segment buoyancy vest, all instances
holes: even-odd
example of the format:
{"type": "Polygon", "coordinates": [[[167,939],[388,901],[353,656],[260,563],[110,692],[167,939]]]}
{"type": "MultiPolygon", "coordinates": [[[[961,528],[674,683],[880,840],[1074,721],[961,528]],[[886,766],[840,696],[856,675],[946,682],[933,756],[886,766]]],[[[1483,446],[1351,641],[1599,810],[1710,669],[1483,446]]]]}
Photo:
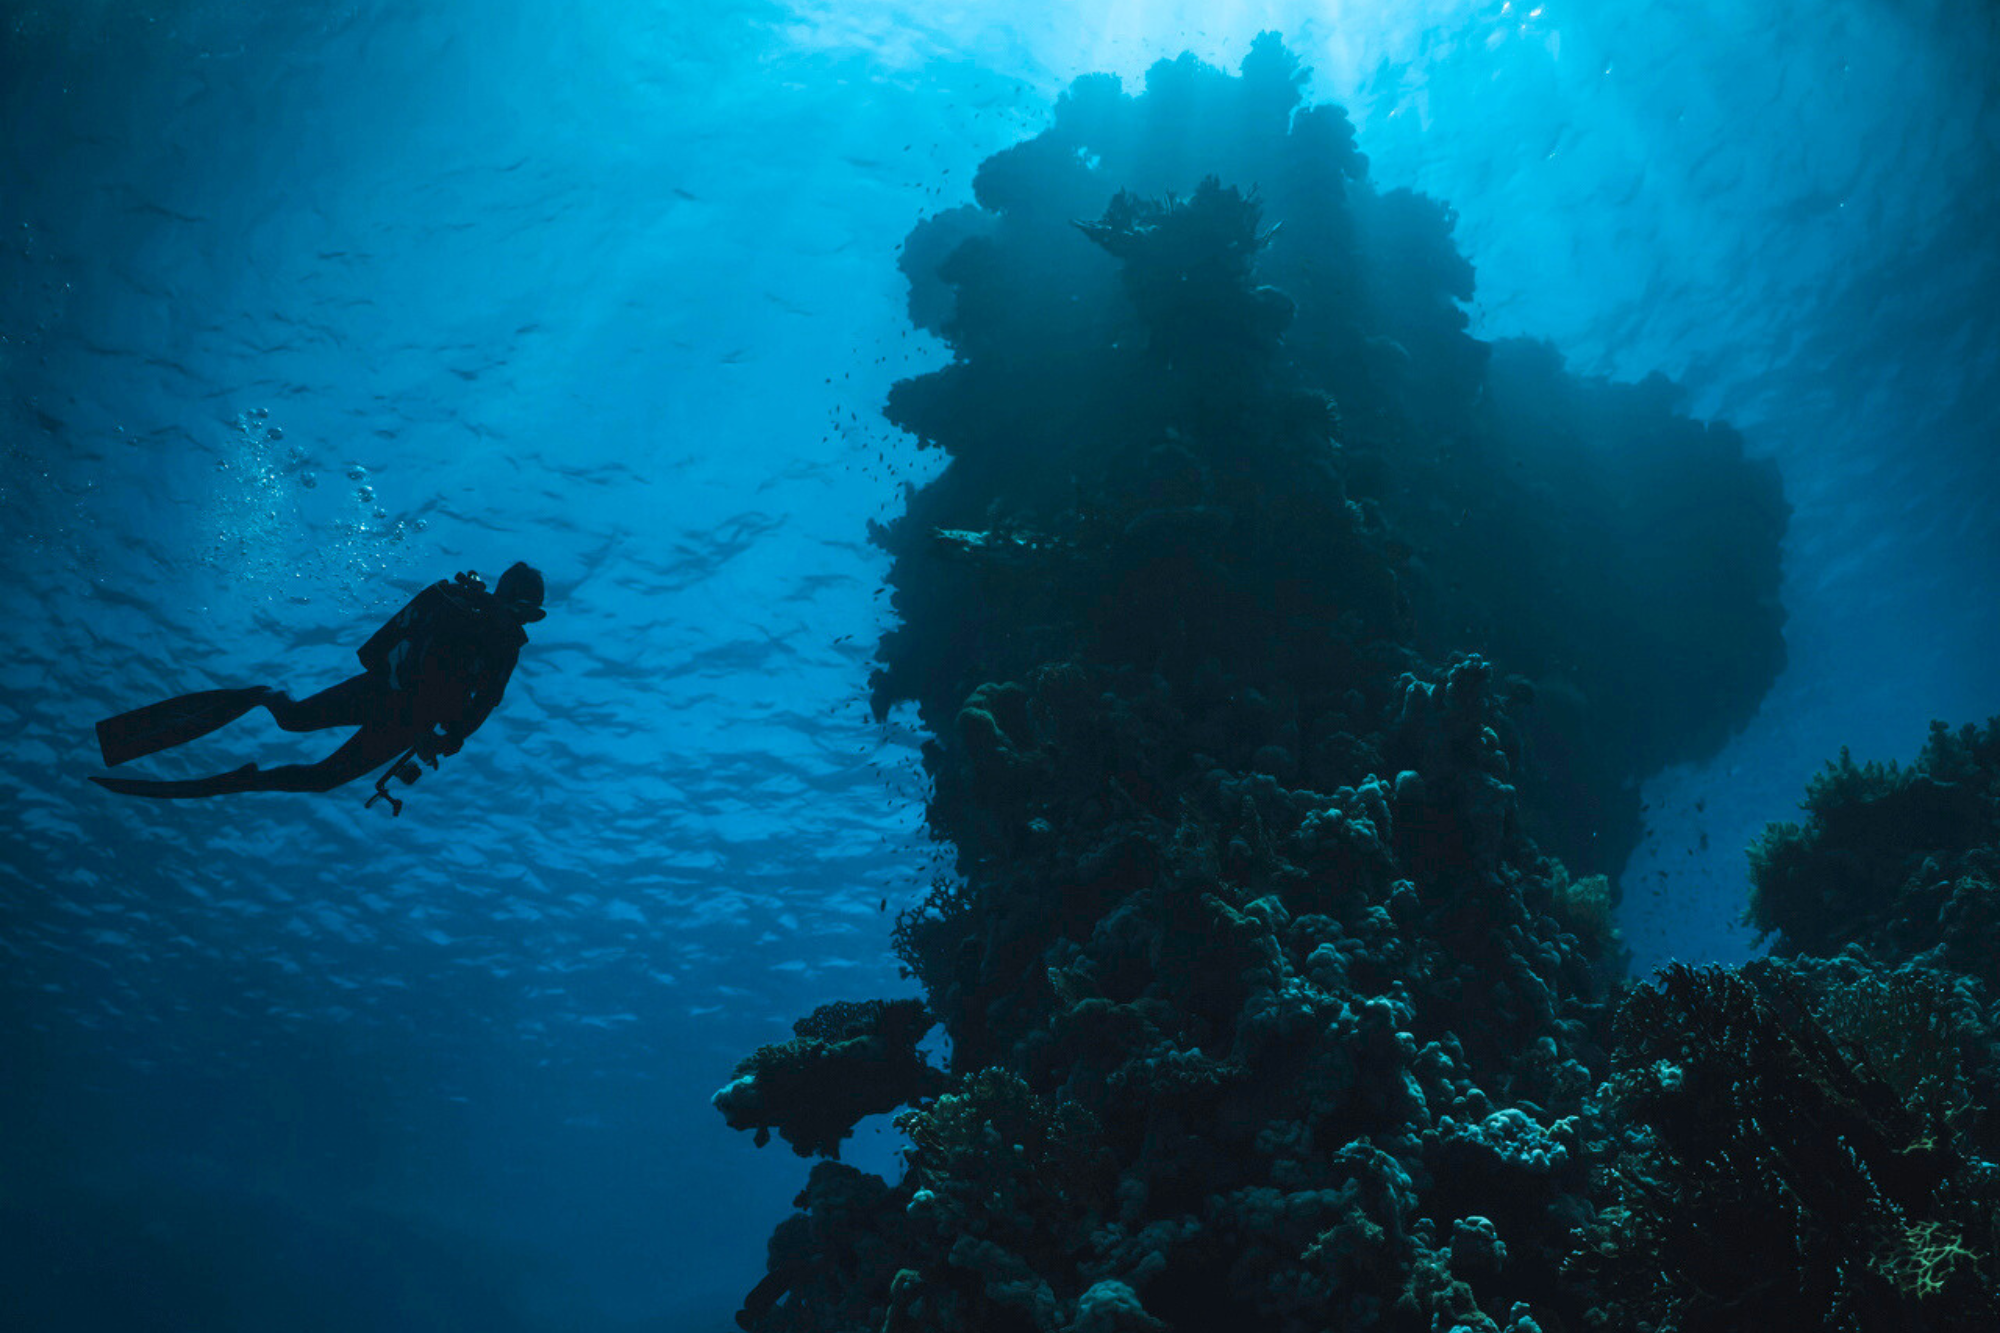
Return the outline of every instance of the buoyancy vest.
{"type": "Polygon", "coordinates": [[[440,581],[423,589],[356,651],[365,670],[381,673],[409,720],[425,726],[451,725],[465,714],[481,694],[495,696],[504,688],[527,638],[518,621],[501,609],[491,594],[440,581]]]}

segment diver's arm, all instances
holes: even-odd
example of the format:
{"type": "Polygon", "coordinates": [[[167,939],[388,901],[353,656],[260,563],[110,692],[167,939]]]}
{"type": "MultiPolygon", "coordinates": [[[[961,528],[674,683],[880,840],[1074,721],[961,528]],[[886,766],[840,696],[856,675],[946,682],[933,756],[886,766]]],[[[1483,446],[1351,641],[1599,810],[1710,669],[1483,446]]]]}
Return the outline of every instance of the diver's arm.
{"type": "Polygon", "coordinates": [[[447,723],[443,728],[447,742],[454,751],[469,736],[481,726],[501,700],[504,693],[504,678],[489,688],[483,687],[473,697],[464,713],[452,723],[447,723]]]}
{"type": "Polygon", "coordinates": [[[508,652],[483,674],[475,686],[464,710],[457,718],[442,725],[442,735],[435,739],[432,755],[447,756],[457,753],[466,738],[478,729],[502,700],[506,685],[518,660],[518,649],[508,652]]]}

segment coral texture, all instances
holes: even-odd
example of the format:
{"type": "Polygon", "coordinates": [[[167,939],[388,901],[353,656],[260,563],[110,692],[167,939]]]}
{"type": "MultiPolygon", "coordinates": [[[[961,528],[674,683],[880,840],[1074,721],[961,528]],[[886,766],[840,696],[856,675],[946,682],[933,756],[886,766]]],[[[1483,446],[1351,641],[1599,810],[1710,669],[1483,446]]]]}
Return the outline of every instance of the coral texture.
{"type": "Polygon", "coordinates": [[[2000,1314],[2000,1268],[1992,1243],[2000,1170],[1975,1154],[1961,1056],[1983,1027],[1922,967],[1885,973],[1765,960],[1738,969],[1670,967],[1623,1008],[1607,1113],[1618,1116],[1624,1150],[1606,1180],[1612,1194],[1572,1272],[1599,1294],[1589,1324],[1607,1329],[1723,1330],[1758,1327],[1839,1330],[1973,1330],[1993,1327],[2000,1314]]]}
{"type": "Polygon", "coordinates": [[[1618,1016],[1612,1079],[1592,1121],[1606,1133],[1595,1145],[1603,1204],[1570,1273],[1592,1295],[1590,1324],[1607,1329],[1977,1330],[2000,1326],[2000,1040],[2000,1013],[1993,1002],[1995,873],[2000,870],[2000,721],[1953,730],[1936,723],[1914,765],[1858,763],[1845,751],[1808,785],[1805,824],[1772,824],[1752,851],[1749,920],[1776,936],[1773,958],[1735,970],[1670,968],[1631,996],[1618,1016]]]}

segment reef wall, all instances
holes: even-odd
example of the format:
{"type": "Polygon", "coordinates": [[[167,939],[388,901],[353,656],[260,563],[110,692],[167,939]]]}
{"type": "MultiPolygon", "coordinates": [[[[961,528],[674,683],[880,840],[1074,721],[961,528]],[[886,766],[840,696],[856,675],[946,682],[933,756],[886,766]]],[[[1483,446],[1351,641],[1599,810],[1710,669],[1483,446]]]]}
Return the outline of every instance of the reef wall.
{"type": "Polygon", "coordinates": [[[983,163],[971,206],[923,222],[903,247],[912,321],[951,344],[950,365],[894,386],[885,414],[950,461],[875,538],[890,554],[899,626],[881,640],[875,708],[914,700],[928,729],[931,832],[956,847],[958,872],[898,917],[894,946],[927,1000],[828,1005],[746,1061],[716,1102],[734,1124],[829,1159],[860,1116],[906,1105],[907,1171],[893,1184],[830,1159],[816,1164],[738,1321],[755,1330],[1549,1329],[1584,1326],[1600,1290],[1565,1274],[1576,1230],[1596,1224],[1590,1169],[1612,1149],[1590,1097],[1611,1072],[1611,1002],[1621,966],[1609,879],[1635,840],[1638,778],[1709,751],[1747,717],[1782,662],[1777,557],[1786,511],[1776,479],[1727,428],[1677,416],[1665,381],[1623,387],[1573,378],[1545,346],[1484,344],[1466,334],[1471,278],[1443,205],[1406,191],[1377,192],[1340,109],[1302,105],[1297,61],[1267,34],[1233,77],[1187,58],[1155,66],[1138,96],[1101,76],[1076,82],[1046,132],[983,163]],[[950,1037],[950,1073],[928,1068],[916,1046],[933,1019],[950,1037]]]}

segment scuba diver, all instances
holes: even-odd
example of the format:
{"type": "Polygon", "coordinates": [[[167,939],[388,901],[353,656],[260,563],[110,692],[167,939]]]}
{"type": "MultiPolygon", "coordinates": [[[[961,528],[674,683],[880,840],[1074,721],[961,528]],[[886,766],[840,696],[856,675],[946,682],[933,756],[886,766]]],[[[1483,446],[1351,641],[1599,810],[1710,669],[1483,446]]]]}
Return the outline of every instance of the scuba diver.
{"type": "Polygon", "coordinates": [[[209,777],[178,781],[156,781],[94,776],[91,781],[120,794],[158,798],[191,798],[250,791],[326,792],[387,763],[376,793],[399,814],[401,804],[385,790],[391,776],[413,783],[422,772],[412,760],[420,758],[435,770],[439,757],[454,755],[500,701],[527,637],[522,625],[543,619],[544,579],[532,566],[516,562],[489,592],[475,572],[427,586],[357,650],[364,672],[300,701],[271,686],[203,691],[163,701],[97,723],[96,729],[105,764],[113,766],[195,740],[262,706],[285,731],[302,732],[338,727],[360,728],[332,754],[317,763],[261,769],[254,763],[209,777]]]}

